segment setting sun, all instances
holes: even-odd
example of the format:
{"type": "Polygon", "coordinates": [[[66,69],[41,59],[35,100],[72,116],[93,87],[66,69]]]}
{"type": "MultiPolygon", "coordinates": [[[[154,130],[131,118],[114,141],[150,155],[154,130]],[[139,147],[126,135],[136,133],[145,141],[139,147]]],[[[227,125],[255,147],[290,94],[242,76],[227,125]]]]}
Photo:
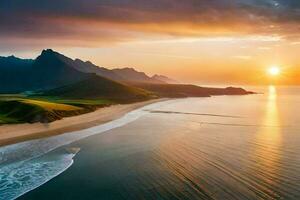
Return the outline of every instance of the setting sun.
{"type": "Polygon", "coordinates": [[[271,67],[268,69],[268,74],[272,76],[276,76],[280,74],[280,70],[281,71],[279,67],[275,66],[271,67]]]}

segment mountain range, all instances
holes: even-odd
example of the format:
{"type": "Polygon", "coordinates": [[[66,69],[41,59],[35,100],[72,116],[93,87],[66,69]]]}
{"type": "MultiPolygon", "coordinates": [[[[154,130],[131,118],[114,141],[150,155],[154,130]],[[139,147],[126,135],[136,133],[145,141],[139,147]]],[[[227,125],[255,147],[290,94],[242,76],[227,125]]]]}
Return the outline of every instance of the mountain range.
{"type": "Polygon", "coordinates": [[[132,68],[108,69],[101,67],[95,65],[89,61],[83,61],[79,59],[73,60],[50,49],[42,51],[41,55],[34,60],[17,58],[13,56],[7,57],[0,57],[0,93],[18,93],[26,91],[46,90],[64,86],[84,80],[93,75],[97,75],[99,77],[110,79],[119,82],[133,82],[156,83],[168,83],[168,79],[163,80],[158,76],[149,77],[144,72],[139,72],[132,68]]]}
{"type": "Polygon", "coordinates": [[[79,59],[74,60],[50,49],[44,51],[35,59],[21,59],[13,56],[7,57],[0,57],[0,94],[11,94],[29,92],[38,93],[43,95],[56,96],[62,96],[70,98],[105,98],[130,102],[130,100],[141,100],[156,97],[183,97],[194,96],[227,95],[248,94],[250,93],[241,88],[206,88],[193,85],[179,84],[177,81],[162,75],[155,75],[151,77],[142,72],[138,72],[133,68],[125,68],[109,69],[95,65],[89,61],[83,61],[79,59]]]}

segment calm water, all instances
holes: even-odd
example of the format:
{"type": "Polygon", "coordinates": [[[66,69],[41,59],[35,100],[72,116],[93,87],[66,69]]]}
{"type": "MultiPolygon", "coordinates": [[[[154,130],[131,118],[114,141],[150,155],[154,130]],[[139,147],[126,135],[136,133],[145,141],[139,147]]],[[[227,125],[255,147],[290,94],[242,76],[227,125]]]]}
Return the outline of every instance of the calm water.
{"type": "Polygon", "coordinates": [[[225,96],[209,98],[193,98],[173,100],[149,106],[134,112],[117,121],[91,129],[42,140],[38,140],[6,147],[0,149],[0,199],[13,199],[25,193],[20,199],[155,199],[300,199],[300,88],[269,87],[256,89],[266,94],[243,96],[225,96]],[[70,148],[81,149],[78,153],[70,151],[70,148]]]}

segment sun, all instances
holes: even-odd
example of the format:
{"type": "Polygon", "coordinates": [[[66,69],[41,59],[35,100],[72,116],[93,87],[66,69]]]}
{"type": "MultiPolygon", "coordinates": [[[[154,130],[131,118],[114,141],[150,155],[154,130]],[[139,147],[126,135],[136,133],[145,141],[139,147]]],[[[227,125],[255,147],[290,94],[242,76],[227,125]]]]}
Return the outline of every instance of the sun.
{"type": "Polygon", "coordinates": [[[268,74],[272,76],[276,76],[280,75],[281,72],[280,67],[276,66],[273,66],[268,69],[268,74]]]}

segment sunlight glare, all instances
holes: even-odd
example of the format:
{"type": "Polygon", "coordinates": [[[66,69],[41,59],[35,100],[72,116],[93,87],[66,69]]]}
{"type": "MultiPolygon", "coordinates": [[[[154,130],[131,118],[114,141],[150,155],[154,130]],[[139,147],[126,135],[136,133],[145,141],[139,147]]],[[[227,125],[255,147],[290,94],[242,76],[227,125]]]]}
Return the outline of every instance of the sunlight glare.
{"type": "Polygon", "coordinates": [[[280,68],[277,66],[273,66],[269,68],[268,71],[269,75],[274,76],[276,76],[280,74],[280,68]]]}

